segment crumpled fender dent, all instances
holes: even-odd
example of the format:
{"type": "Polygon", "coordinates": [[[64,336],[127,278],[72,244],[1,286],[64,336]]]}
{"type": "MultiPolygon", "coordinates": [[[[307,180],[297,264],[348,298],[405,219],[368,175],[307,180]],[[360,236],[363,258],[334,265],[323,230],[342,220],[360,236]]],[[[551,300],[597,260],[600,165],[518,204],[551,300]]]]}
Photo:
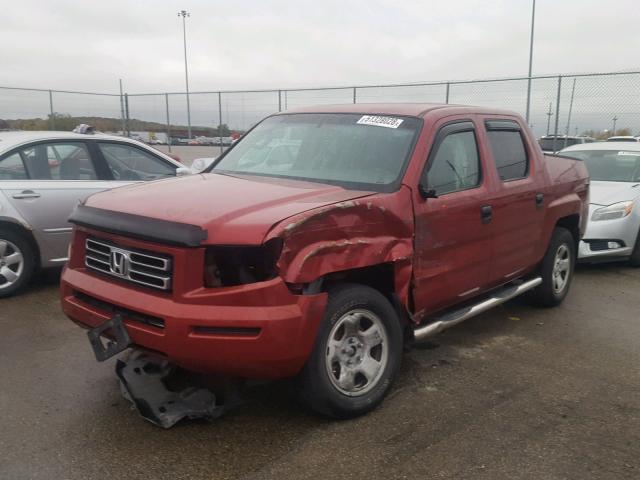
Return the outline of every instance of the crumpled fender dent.
{"type": "Polygon", "coordinates": [[[407,215],[412,209],[410,189],[403,185],[398,191],[391,194],[379,194],[358,200],[345,201],[299,214],[282,221],[268,232],[264,241],[279,237],[284,241],[283,249],[277,264],[281,277],[288,283],[309,283],[329,273],[388,263],[393,263],[395,272],[396,292],[403,304],[408,306],[409,286],[411,280],[414,224],[412,215],[407,215]]]}

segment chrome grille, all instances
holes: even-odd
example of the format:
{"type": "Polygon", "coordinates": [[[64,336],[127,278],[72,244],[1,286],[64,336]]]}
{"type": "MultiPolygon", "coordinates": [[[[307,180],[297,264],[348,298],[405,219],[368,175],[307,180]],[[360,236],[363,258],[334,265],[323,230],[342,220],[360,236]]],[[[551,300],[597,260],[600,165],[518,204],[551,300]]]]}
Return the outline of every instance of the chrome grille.
{"type": "Polygon", "coordinates": [[[172,271],[171,259],[169,257],[120,247],[109,243],[88,238],[85,243],[85,265],[90,269],[138,284],[167,291],[171,289],[172,271]]]}

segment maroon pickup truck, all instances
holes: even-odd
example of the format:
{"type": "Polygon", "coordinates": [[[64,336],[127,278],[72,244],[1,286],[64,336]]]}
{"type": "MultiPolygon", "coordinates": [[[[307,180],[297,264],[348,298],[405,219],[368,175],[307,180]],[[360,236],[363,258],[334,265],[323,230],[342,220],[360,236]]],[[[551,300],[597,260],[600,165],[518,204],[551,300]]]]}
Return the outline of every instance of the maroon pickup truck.
{"type": "Polygon", "coordinates": [[[130,347],[156,355],[189,371],[245,378],[294,378],[301,397],[313,410],[334,417],[349,417],[365,413],[383,401],[399,369],[404,344],[420,340],[525,292],[540,306],[558,305],[569,291],[578,243],[585,226],[588,197],[588,172],[579,160],[545,156],[521,117],[511,112],[478,107],[410,104],[357,104],[310,108],[273,115],[258,124],[202,174],[126,187],[96,194],[77,207],[70,220],[76,226],[68,264],[62,276],[62,307],[70,319],[88,329],[99,361],[130,347]],[[98,339],[103,333],[112,339],[106,346],[98,339]]]}

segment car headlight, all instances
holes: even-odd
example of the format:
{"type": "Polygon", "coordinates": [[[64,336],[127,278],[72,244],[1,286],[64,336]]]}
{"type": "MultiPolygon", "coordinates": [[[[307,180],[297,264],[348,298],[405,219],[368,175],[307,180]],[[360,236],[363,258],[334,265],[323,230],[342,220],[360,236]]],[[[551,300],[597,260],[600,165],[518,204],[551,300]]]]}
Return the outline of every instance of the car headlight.
{"type": "Polygon", "coordinates": [[[283,241],[279,238],[274,238],[259,246],[208,246],[205,253],[204,278],[204,286],[211,288],[247,284],[264,281],[275,277],[277,273],[277,268],[276,264],[283,247],[283,241]]]}
{"type": "Polygon", "coordinates": [[[623,218],[629,215],[633,209],[634,201],[626,201],[617,203],[604,207],[598,209],[593,212],[591,219],[593,221],[610,220],[623,218]]]}

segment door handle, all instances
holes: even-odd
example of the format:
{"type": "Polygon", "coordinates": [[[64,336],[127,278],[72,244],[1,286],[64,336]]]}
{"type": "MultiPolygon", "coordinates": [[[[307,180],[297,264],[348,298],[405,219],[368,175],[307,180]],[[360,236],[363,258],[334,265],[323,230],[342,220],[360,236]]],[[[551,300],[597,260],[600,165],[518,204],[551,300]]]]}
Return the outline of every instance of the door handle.
{"type": "Polygon", "coordinates": [[[481,219],[483,224],[487,224],[491,222],[492,218],[492,206],[488,205],[484,205],[482,206],[481,207],[481,219]]]}
{"type": "Polygon", "coordinates": [[[544,202],[544,194],[542,193],[537,193],[535,197],[535,199],[536,207],[539,208],[543,206],[544,202]]]}
{"type": "Polygon", "coordinates": [[[15,199],[21,199],[38,198],[41,196],[40,194],[31,190],[25,190],[21,192],[13,195],[11,196],[15,199]]]}

